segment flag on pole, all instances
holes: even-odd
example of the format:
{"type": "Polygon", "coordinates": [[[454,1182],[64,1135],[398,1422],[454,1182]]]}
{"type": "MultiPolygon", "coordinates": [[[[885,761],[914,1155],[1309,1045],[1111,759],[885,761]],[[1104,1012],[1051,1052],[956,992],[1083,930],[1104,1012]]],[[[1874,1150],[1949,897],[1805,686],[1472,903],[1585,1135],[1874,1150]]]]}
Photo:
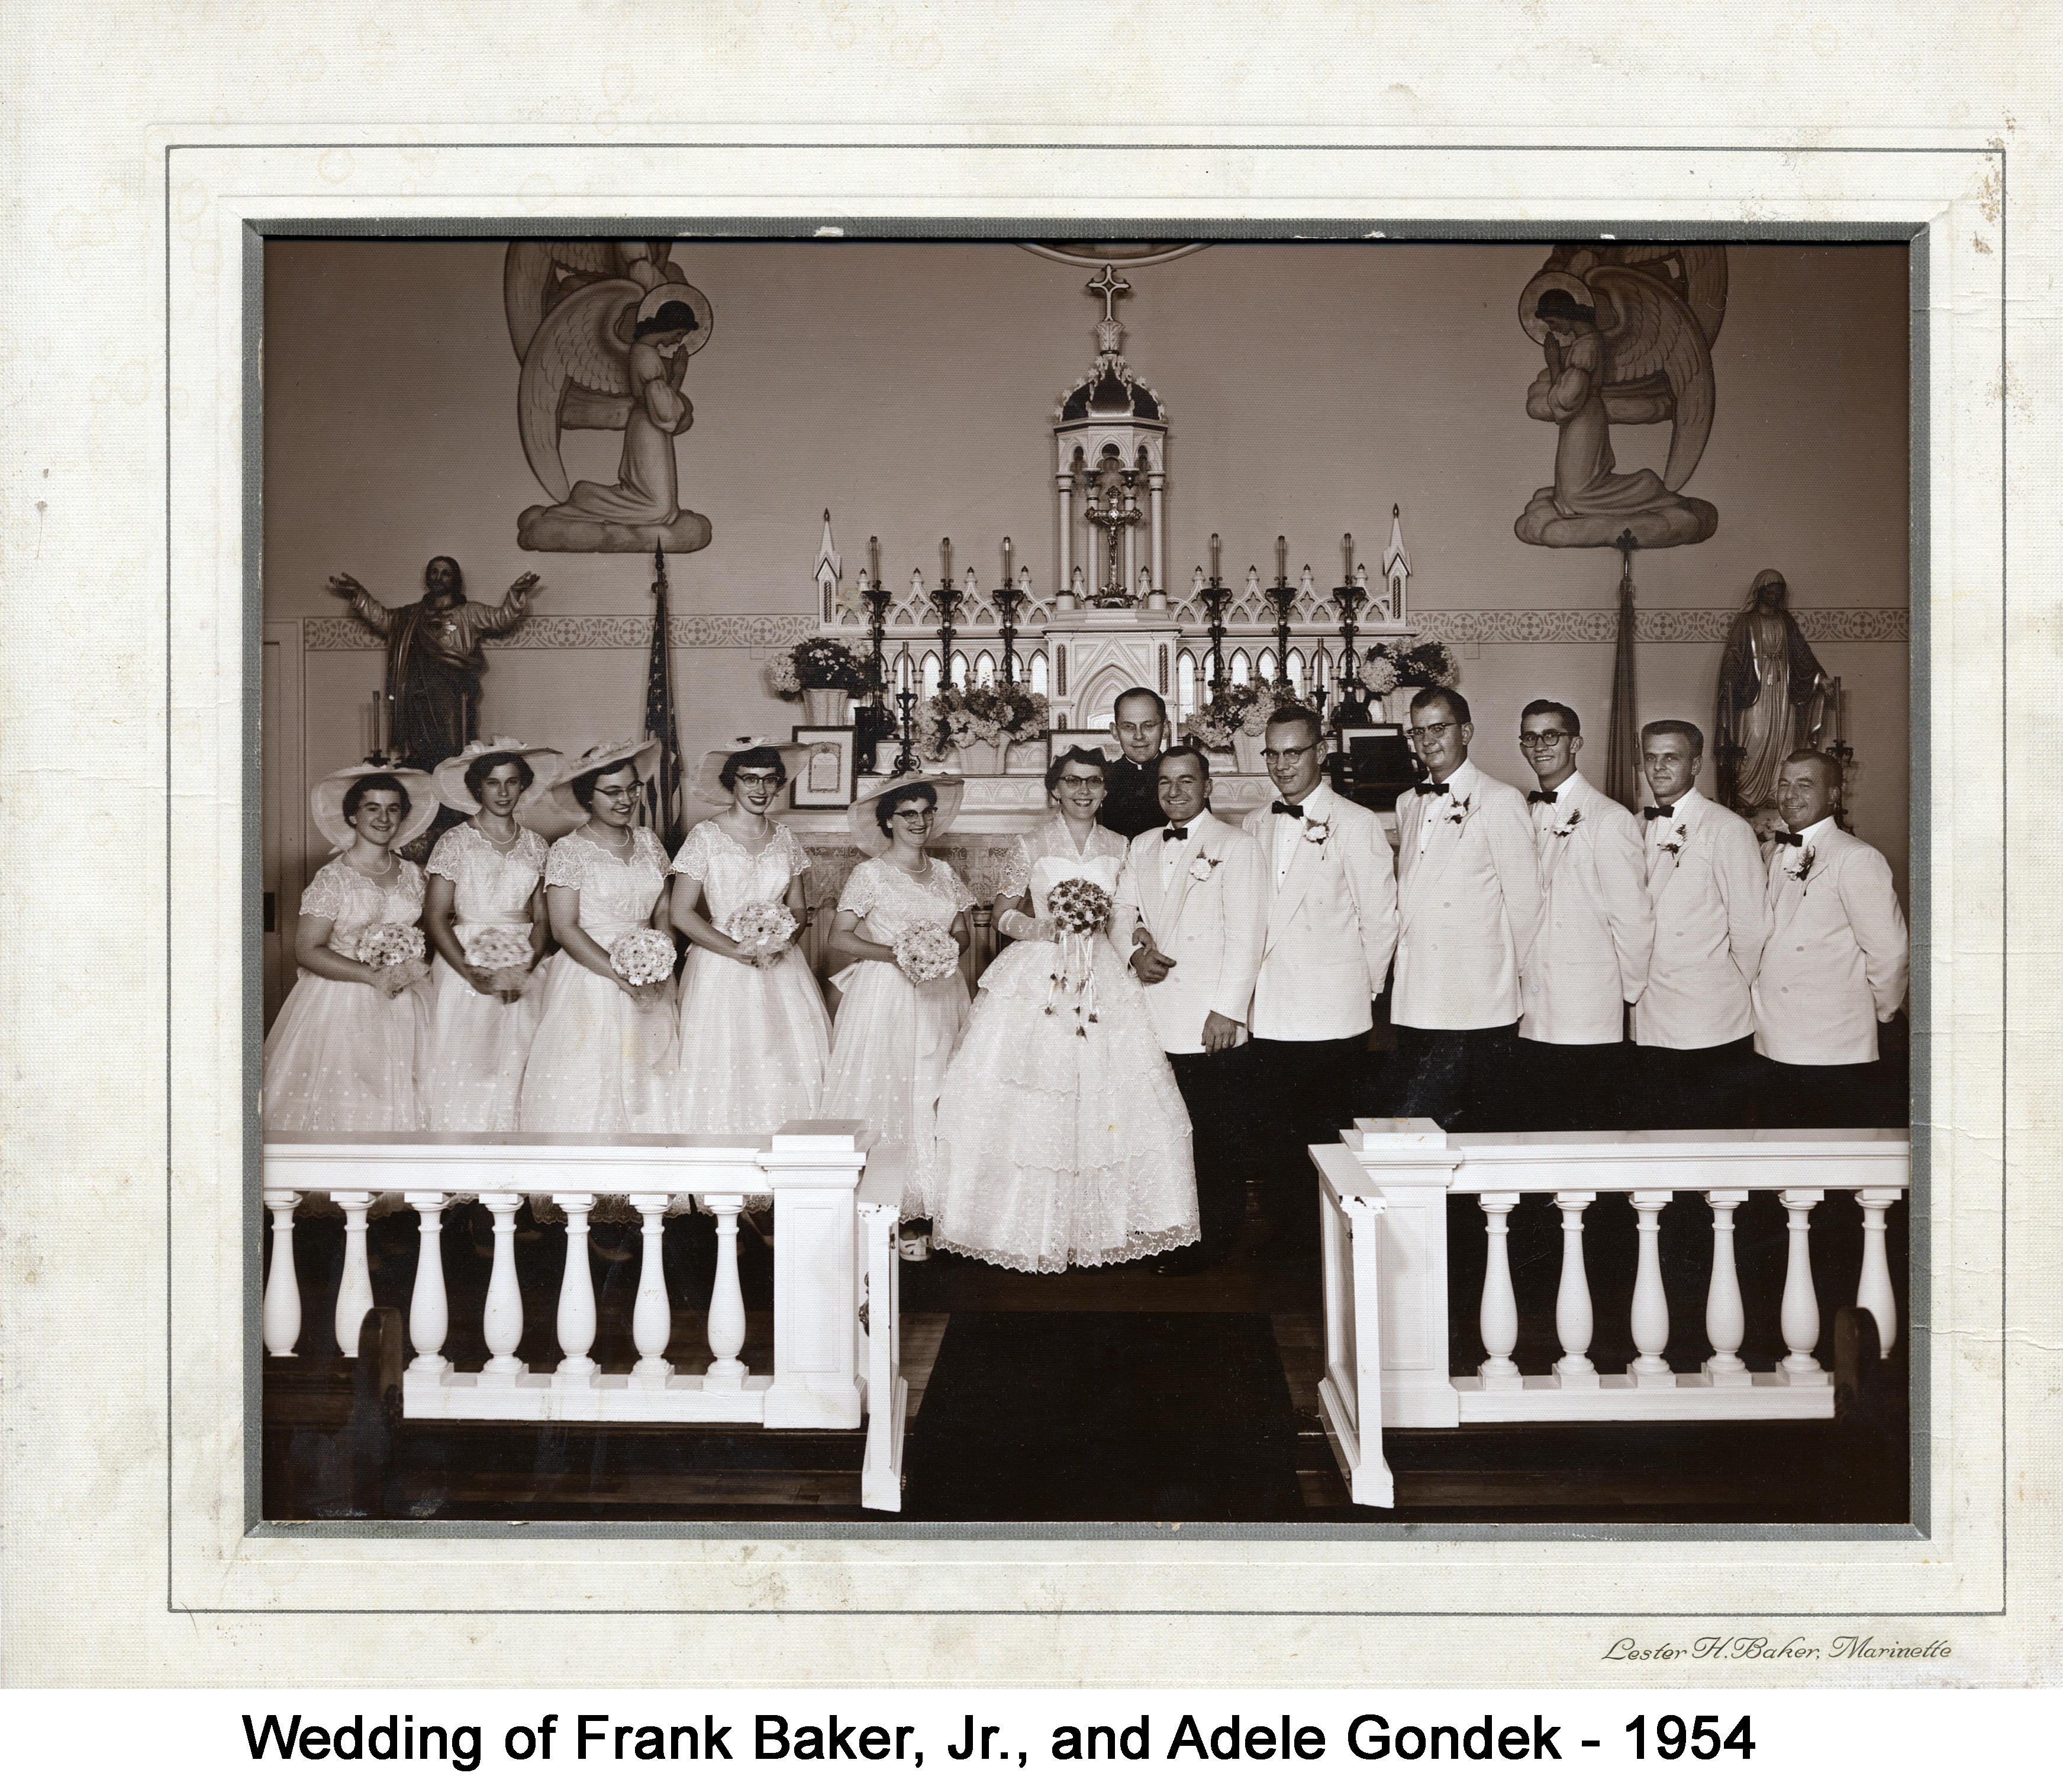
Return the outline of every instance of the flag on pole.
{"type": "Polygon", "coordinates": [[[679,850],[685,839],[682,760],[670,673],[669,595],[663,548],[655,544],[653,593],[655,607],[645,700],[644,733],[660,743],[661,749],[655,775],[642,798],[642,822],[660,837],[670,858],[679,850]]]}
{"type": "Polygon", "coordinates": [[[1635,608],[1631,558],[1635,543],[1628,530],[1615,543],[1623,558],[1604,788],[1606,795],[1624,807],[1637,810],[1640,803],[1639,742],[1635,675],[1635,608]]]}

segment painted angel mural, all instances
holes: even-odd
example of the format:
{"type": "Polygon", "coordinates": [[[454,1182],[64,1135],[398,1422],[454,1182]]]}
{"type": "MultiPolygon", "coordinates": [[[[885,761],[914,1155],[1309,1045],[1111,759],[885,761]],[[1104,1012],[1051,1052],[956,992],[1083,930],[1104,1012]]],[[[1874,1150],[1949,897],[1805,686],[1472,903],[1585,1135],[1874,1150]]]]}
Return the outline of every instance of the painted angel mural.
{"type": "Polygon", "coordinates": [[[1522,327],[1544,349],[1545,365],[1527,392],[1527,414],[1558,428],[1554,483],[1537,491],[1514,527],[1522,541],[1554,548],[1609,545],[1629,529],[1637,545],[1651,548],[1703,541],[1716,530],[1719,514],[1711,504],[1681,492],[1702,455],[1714,420],[1715,394],[1711,348],[1723,319],[1727,275],[1723,247],[1558,245],[1524,290],[1518,305],[1522,327]],[[1665,470],[1619,473],[1612,450],[1611,424],[1663,423],[1673,426],[1665,470]]]}
{"type": "Polygon", "coordinates": [[[689,358],[708,340],[714,319],[708,299],[686,281],[666,243],[517,243],[510,244],[505,265],[505,305],[513,344],[521,364],[517,397],[520,436],[533,473],[556,502],[526,508],[519,517],[519,545],[538,552],[695,552],[710,540],[709,520],[680,506],[674,437],[693,425],[693,407],[682,389],[689,358]],[[620,430],[625,438],[616,482],[569,481],[561,453],[562,432],[573,429],[620,430]]]}

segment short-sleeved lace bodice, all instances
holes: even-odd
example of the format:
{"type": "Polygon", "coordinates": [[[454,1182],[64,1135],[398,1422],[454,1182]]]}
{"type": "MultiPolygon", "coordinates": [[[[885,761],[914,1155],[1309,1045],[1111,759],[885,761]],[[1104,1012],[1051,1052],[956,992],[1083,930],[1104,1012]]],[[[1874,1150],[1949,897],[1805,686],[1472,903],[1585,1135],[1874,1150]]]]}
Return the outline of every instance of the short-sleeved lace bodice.
{"type": "Polygon", "coordinates": [[[808,855],[785,826],[775,824],[771,838],[756,853],[747,850],[712,819],[697,825],[673,862],[672,870],[701,882],[712,921],[720,930],[738,909],[754,901],[782,901],[793,878],[810,868],[808,855]]]}
{"type": "Polygon", "coordinates": [[[545,884],[581,891],[579,925],[600,944],[607,944],[624,930],[647,925],[664,885],[668,864],[658,838],[649,830],[634,830],[632,854],[627,864],[577,830],[552,845],[544,874],[545,884]]]}
{"type": "Polygon", "coordinates": [[[349,867],[341,858],[333,858],[320,869],[304,893],[299,912],[303,915],[329,918],[334,923],[328,945],[344,956],[352,957],[364,931],[372,926],[389,922],[415,923],[421,914],[426,886],[422,870],[408,860],[397,860],[397,874],[392,885],[384,886],[349,867]]]}
{"type": "Polygon", "coordinates": [[[525,922],[529,918],[529,904],[547,865],[548,849],[543,838],[529,829],[520,829],[515,843],[505,853],[497,848],[478,829],[468,823],[452,828],[440,839],[428,860],[427,872],[448,878],[455,885],[455,918],[459,924],[525,922]]]}
{"type": "Polygon", "coordinates": [[[928,923],[950,930],[958,915],[973,904],[973,894],[951,866],[942,859],[931,859],[929,876],[922,882],[885,858],[869,859],[855,869],[839,897],[838,907],[861,918],[866,924],[863,934],[877,943],[889,944],[912,926],[928,923]]]}
{"type": "Polygon", "coordinates": [[[1021,836],[1011,845],[999,885],[998,897],[1007,899],[1030,889],[1036,915],[1043,918],[1050,916],[1050,895],[1055,886],[1070,879],[1085,878],[1113,893],[1128,847],[1124,838],[1099,825],[1092,829],[1084,848],[1078,853],[1064,820],[1056,818],[1021,836]]]}

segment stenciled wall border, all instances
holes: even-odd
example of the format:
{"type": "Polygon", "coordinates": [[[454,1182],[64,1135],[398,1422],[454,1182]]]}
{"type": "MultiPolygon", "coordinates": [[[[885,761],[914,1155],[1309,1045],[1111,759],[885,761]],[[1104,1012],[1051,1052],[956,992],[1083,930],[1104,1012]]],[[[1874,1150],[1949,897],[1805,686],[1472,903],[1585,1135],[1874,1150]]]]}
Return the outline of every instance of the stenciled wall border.
{"type": "MultiPolygon", "coordinates": [[[[1450,643],[1506,644],[1609,644],[1616,638],[1616,608],[1418,611],[1412,620],[1420,633],[1450,643]]],[[[635,614],[528,617],[512,633],[489,641],[489,650],[557,648],[646,649],[650,643],[651,618],[635,614]]],[[[812,613],[674,617],[670,625],[670,644],[674,649],[778,649],[805,638],[819,625],[812,613]]],[[[1903,606],[1795,609],[1792,612],[1808,641],[1904,643],[1910,640],[1910,612],[1903,606]]],[[[1647,644],[1720,644],[1740,612],[1734,609],[1649,609],[1636,613],[1636,640],[1647,644]]],[[[304,621],[304,646],[309,650],[376,650],[381,640],[354,617],[311,618],[304,621]]]]}

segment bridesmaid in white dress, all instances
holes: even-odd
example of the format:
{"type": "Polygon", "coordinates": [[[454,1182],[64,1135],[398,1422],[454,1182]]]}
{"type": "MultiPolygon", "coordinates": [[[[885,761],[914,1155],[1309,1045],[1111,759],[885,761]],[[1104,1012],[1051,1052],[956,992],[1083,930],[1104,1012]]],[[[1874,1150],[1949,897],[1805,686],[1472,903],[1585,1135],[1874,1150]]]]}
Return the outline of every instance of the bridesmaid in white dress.
{"type": "Polygon", "coordinates": [[[972,893],[947,862],[927,856],[926,845],[946,833],[963,798],[960,780],[944,777],[907,784],[859,799],[848,810],[850,830],[868,858],[852,872],[839,898],[830,950],[855,960],[830,979],[841,993],[821,1113],[866,1123],[861,1146],[908,1145],[931,1131],[939,1085],[970,1008],[967,986],[961,972],[914,984],[898,966],[894,942],[909,929],[926,923],[946,930],[963,954],[968,946],[972,893]]]}
{"type": "Polygon", "coordinates": [[[940,1091],[933,1143],[914,1155],[910,1210],[932,1219],[932,1245],[1020,1271],[1045,1272],[1136,1260],[1196,1240],[1199,1227],[1189,1120],[1139,988],[1104,930],[1064,936],[1052,915],[1056,886],[1080,878],[1113,894],[1128,842],[1096,823],[1107,770],[1100,755],[1075,748],[1052,764],[1046,777],[1059,813],[1015,843],[997,898],[997,930],[1015,942],[990,966],[940,1091]]]}
{"type": "Polygon", "coordinates": [[[802,924],[807,856],[787,829],[770,814],[802,751],[749,740],[706,754],[692,790],[696,800],[724,812],[695,826],[673,864],[672,918],[690,943],[682,977],[678,1056],[673,1081],[674,1129],[691,1134],[768,1134],[786,1123],[817,1115],[829,1053],[830,1023],[815,977],[794,942],[771,959],[757,959],[736,941],[734,918],[743,906],[755,902],[783,902],[802,924]]]}
{"type": "Polygon", "coordinates": [[[565,765],[551,782],[553,797],[583,815],[581,824],[553,844],[543,876],[549,924],[563,951],[548,976],[543,1015],[533,1041],[517,1101],[521,1130],[577,1133],[657,1132],[670,1130],[665,1092],[666,1068],[673,1054],[673,978],[633,986],[610,965],[610,949],[624,935],[644,926],[665,930],[666,857],[655,834],[633,825],[640,791],[658,768],[658,741],[597,745],[565,765]]]}
{"type": "Polygon", "coordinates": [[[423,926],[436,956],[432,977],[432,1029],[422,1087],[426,1127],[436,1131],[506,1131],[516,1127],[517,1098],[529,1051],[543,1011],[546,978],[539,966],[549,938],[541,884],[549,850],[544,838],[517,820],[518,806],[541,775],[548,781],[559,769],[562,755],[503,737],[491,743],[473,742],[463,753],[440,764],[433,774],[443,802],[471,818],[443,834],[429,856],[423,926]],[[528,936],[529,979],[519,994],[497,986],[495,971],[468,962],[468,952],[492,930],[528,936]]]}
{"type": "Polygon", "coordinates": [[[263,1046],[262,1123],[268,1131],[413,1131],[423,1125],[416,1072],[430,1028],[425,982],[399,965],[376,970],[356,956],[366,930],[382,923],[417,924],[426,889],[420,868],[397,856],[397,850],[426,831],[437,811],[434,786],[428,774],[411,769],[360,765],[331,773],[311,794],[317,827],[340,851],[320,870],[302,896],[294,948],[300,974],[263,1046]]]}

